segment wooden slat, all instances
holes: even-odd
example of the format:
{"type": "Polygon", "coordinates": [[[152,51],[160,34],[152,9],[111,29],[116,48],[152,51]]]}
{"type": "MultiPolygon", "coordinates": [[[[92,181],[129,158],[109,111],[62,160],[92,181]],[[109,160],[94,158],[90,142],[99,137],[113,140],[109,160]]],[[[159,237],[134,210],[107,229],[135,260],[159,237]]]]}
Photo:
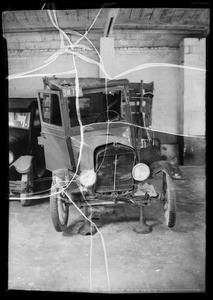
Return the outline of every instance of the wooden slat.
{"type": "MultiPolygon", "coordinates": [[[[130,8],[121,8],[119,11],[119,13],[117,17],[117,20],[119,24],[122,20],[129,20],[129,18],[131,10],[130,8]]],[[[116,23],[117,25],[117,22],[116,23]]]]}
{"type": "Polygon", "coordinates": [[[79,18],[78,11],[76,10],[66,10],[66,15],[67,21],[72,27],[72,24],[73,22],[79,24],[79,18]]]}
{"type": "MultiPolygon", "coordinates": [[[[13,21],[15,21],[15,23],[16,23],[18,27],[23,27],[21,28],[25,27],[24,28],[29,26],[29,22],[28,22],[26,17],[24,13],[25,12],[19,11],[14,11],[13,13],[12,11],[13,17],[13,21]]],[[[13,24],[7,24],[10,26],[13,24]]]]}
{"type": "Polygon", "coordinates": [[[12,12],[13,16],[13,21],[17,22],[18,26],[20,26],[20,23],[18,18],[17,17],[16,12],[12,12]]]}
{"type": "Polygon", "coordinates": [[[175,9],[173,8],[165,8],[163,13],[160,18],[160,22],[161,22],[168,23],[166,22],[170,23],[170,21],[175,12],[175,9]]]}
{"type": "Polygon", "coordinates": [[[196,21],[198,20],[194,20],[194,16],[196,12],[196,9],[187,8],[181,20],[182,25],[183,24],[189,23],[193,20],[196,21]]]}
{"type": "MultiPolygon", "coordinates": [[[[129,8],[121,8],[114,25],[116,28],[137,28],[153,30],[159,29],[160,30],[168,30],[173,29],[182,30],[198,30],[200,31],[208,29],[209,25],[210,12],[209,9],[189,8],[129,8]]],[[[24,11],[9,11],[2,16],[4,32],[14,32],[56,30],[52,23],[46,10],[32,11],[34,10],[24,11]]],[[[75,30],[84,31],[89,28],[100,9],[80,9],[78,10],[57,10],[58,22],[62,29],[67,28],[75,30]]],[[[106,17],[109,10],[104,8],[98,18],[93,27],[93,30],[103,30],[106,23],[106,17]]]]}
{"type": "Polygon", "coordinates": [[[4,13],[2,17],[3,27],[5,31],[9,28],[17,28],[19,25],[19,23],[13,12],[7,11],[9,12],[4,13]]]}
{"type": "Polygon", "coordinates": [[[208,9],[200,9],[198,10],[197,10],[194,16],[194,19],[198,21],[200,23],[208,23],[209,25],[210,19],[210,10],[208,9]]]}
{"type": "Polygon", "coordinates": [[[181,19],[185,13],[186,10],[184,9],[180,9],[176,8],[173,15],[170,20],[171,23],[178,23],[182,20],[181,19]]]}
{"type": "Polygon", "coordinates": [[[22,24],[26,26],[27,23],[27,26],[29,22],[28,21],[24,12],[25,11],[15,11],[14,13],[16,17],[20,24],[22,24]]]}
{"type": "Polygon", "coordinates": [[[35,12],[36,11],[34,11],[28,10],[30,11],[25,11],[25,14],[28,20],[28,22],[30,25],[31,26],[39,27],[41,26],[40,21],[38,17],[35,12]]]}
{"type": "Polygon", "coordinates": [[[164,8],[155,8],[150,19],[150,21],[154,22],[155,24],[159,23],[160,19],[161,16],[164,10],[164,8]]]}
{"type": "Polygon", "coordinates": [[[152,16],[153,12],[154,12],[154,8],[147,8],[143,9],[143,11],[141,17],[140,15],[140,20],[145,21],[149,21],[151,16],[152,16]]]}
{"type": "Polygon", "coordinates": [[[117,16],[119,12],[119,9],[117,8],[113,9],[110,9],[108,12],[107,18],[106,19],[106,23],[104,29],[104,36],[107,37],[111,35],[112,33],[114,24],[116,20],[117,16]]]}
{"type": "MultiPolygon", "coordinates": [[[[60,28],[68,28],[68,23],[71,30],[73,27],[82,26],[82,21],[78,20],[78,16],[76,12],[77,11],[68,11],[67,14],[65,10],[57,10],[56,13],[57,18],[58,22],[60,28]]],[[[87,23],[87,20],[85,20],[84,25],[88,24],[87,23]]]]}
{"type": "Polygon", "coordinates": [[[39,11],[35,11],[36,14],[40,22],[39,21],[39,26],[37,26],[41,28],[44,27],[51,27],[55,28],[54,27],[50,19],[47,11],[45,10],[41,10],[39,11]]]}
{"type": "MultiPolygon", "coordinates": [[[[99,15],[94,24],[94,28],[100,27],[104,27],[106,20],[107,15],[107,11],[106,9],[102,9],[99,15]]],[[[100,10],[101,9],[90,9],[89,11],[90,19],[91,25],[92,23],[98,14],[100,10]]]]}
{"type": "Polygon", "coordinates": [[[138,8],[134,8],[131,10],[131,14],[129,19],[132,20],[134,20],[139,19],[140,15],[140,10],[142,9],[138,8]]]}
{"type": "Polygon", "coordinates": [[[209,25],[210,21],[210,10],[208,9],[204,9],[206,10],[201,10],[195,13],[197,14],[194,15],[194,19],[198,19],[196,20],[200,22],[198,23],[208,23],[209,25]],[[198,13],[199,15],[199,16],[197,15],[198,13]]]}

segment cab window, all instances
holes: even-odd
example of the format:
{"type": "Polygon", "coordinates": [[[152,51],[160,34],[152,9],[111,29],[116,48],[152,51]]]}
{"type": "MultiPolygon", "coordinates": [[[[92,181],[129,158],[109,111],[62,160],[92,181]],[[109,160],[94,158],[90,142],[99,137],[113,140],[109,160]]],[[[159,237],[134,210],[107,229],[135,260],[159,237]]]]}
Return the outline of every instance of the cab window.
{"type": "Polygon", "coordinates": [[[58,95],[54,94],[48,94],[42,93],[44,94],[40,94],[40,101],[41,105],[42,115],[43,122],[54,125],[58,126],[62,126],[61,112],[60,111],[59,100],[58,95]]]}
{"type": "MultiPolygon", "coordinates": [[[[103,112],[111,111],[111,114],[108,114],[109,119],[114,116],[121,114],[120,108],[121,104],[121,91],[117,91],[117,92],[105,94],[106,93],[98,93],[84,94],[84,96],[79,98],[79,110],[81,118],[82,124],[85,125],[97,122],[106,122],[107,115],[103,112]]],[[[76,97],[69,97],[68,100],[69,113],[70,119],[71,127],[79,126],[79,123],[76,110],[76,97]]]]}

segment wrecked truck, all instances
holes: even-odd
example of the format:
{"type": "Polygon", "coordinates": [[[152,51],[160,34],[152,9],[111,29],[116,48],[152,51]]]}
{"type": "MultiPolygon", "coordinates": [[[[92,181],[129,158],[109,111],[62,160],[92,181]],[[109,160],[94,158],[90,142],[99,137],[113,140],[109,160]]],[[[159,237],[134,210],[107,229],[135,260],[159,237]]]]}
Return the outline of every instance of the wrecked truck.
{"type": "MultiPolygon", "coordinates": [[[[50,208],[52,221],[56,231],[65,231],[68,225],[69,206],[73,205],[83,210],[86,217],[94,207],[104,207],[111,205],[133,204],[140,209],[140,215],[139,224],[133,229],[138,233],[148,233],[153,229],[145,222],[144,207],[154,202],[162,202],[162,212],[164,213],[165,223],[168,227],[174,227],[176,218],[176,194],[174,180],[181,176],[179,167],[167,161],[161,160],[160,149],[160,140],[153,138],[153,134],[150,128],[152,120],[152,105],[154,97],[154,82],[146,83],[142,81],[138,83],[130,83],[127,79],[109,80],[102,78],[61,78],[53,77],[43,77],[44,90],[38,90],[38,102],[41,121],[41,134],[37,140],[44,148],[46,168],[52,172],[52,183],[50,199],[50,208]],[[155,182],[160,183],[160,188],[156,191],[155,182]],[[155,181],[156,174],[161,174],[159,178],[155,181]]],[[[91,218],[87,217],[79,232],[84,235],[94,234],[97,229],[91,218]]]]}

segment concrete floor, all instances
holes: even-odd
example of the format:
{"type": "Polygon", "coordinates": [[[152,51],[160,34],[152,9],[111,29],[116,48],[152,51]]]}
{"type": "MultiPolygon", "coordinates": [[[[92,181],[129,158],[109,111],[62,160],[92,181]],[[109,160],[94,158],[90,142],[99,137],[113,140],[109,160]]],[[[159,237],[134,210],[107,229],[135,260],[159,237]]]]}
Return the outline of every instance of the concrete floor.
{"type": "Polygon", "coordinates": [[[133,230],[139,219],[139,210],[132,206],[124,206],[114,207],[105,211],[99,220],[95,221],[101,234],[97,233],[93,236],[82,236],[77,233],[84,219],[74,207],[70,207],[69,227],[64,233],[59,233],[54,230],[50,217],[48,199],[36,201],[31,207],[22,207],[18,201],[10,201],[9,226],[9,289],[50,291],[132,293],[175,292],[205,292],[205,167],[182,167],[183,176],[182,180],[176,181],[177,193],[177,220],[174,229],[169,229],[164,225],[163,208],[161,204],[153,204],[146,208],[147,223],[153,227],[153,231],[145,235],[136,234],[133,230]],[[107,266],[103,247],[105,246],[107,261],[107,266]]]}

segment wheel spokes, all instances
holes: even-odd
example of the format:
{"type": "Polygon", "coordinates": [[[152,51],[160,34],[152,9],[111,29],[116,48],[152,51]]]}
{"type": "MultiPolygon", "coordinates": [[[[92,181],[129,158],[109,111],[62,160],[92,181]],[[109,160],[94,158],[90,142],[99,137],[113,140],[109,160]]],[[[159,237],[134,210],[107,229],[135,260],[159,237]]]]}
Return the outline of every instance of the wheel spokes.
{"type": "Polygon", "coordinates": [[[66,223],[67,213],[67,209],[68,209],[66,204],[64,200],[61,199],[63,199],[60,195],[59,193],[58,198],[58,209],[59,219],[62,225],[64,225],[66,223]]]}

